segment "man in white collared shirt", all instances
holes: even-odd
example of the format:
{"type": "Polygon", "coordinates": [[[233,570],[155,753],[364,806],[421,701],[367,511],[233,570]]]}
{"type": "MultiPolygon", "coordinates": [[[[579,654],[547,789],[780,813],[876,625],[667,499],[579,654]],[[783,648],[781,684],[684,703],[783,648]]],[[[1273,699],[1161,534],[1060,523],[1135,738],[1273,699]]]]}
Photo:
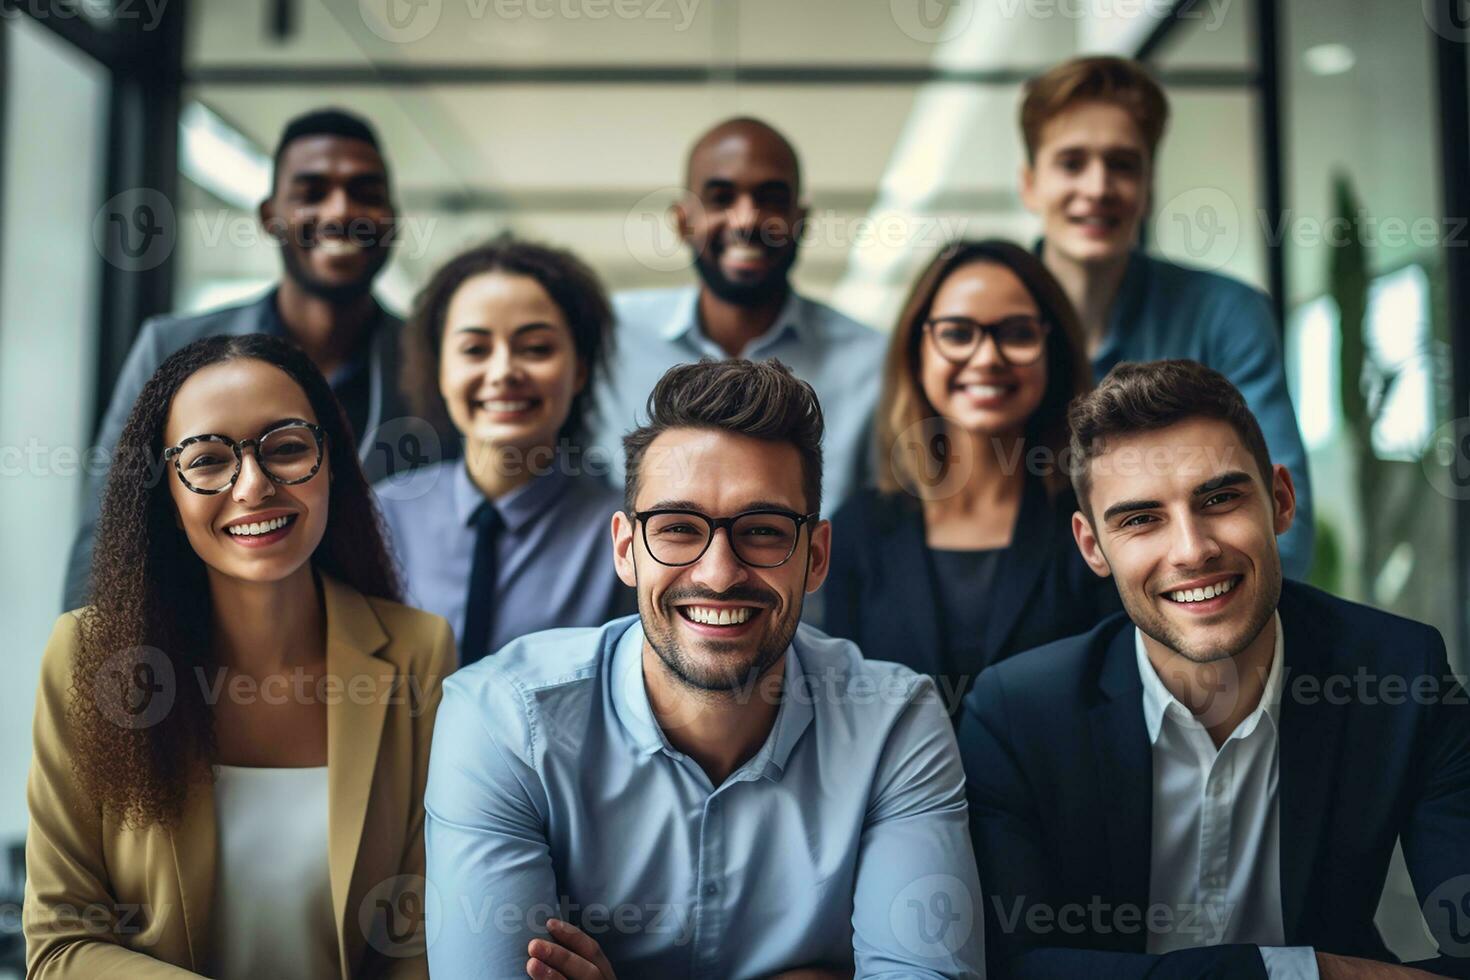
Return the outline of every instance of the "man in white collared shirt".
{"type": "Polygon", "coordinates": [[[1399,841],[1442,957],[1416,966],[1449,976],[1470,975],[1470,711],[1438,631],[1283,580],[1276,540],[1294,519],[1294,492],[1287,468],[1271,462],[1259,427],[1237,390],[1221,374],[1189,360],[1121,365],[1071,409],[1073,480],[1081,510],[1073,518],[1074,537],[1091,568],[1116,582],[1125,610],[1085,634],[1025,653],[984,672],[966,701],[960,728],[975,849],[985,896],[992,970],[1014,976],[1341,978],[1426,976],[1396,962],[1372,924],[1395,841],[1399,841]]]}
{"type": "Polygon", "coordinates": [[[871,418],[877,401],[886,342],[884,335],[819,302],[798,294],[789,282],[807,212],[802,202],[799,158],[789,141],[772,127],[755,119],[737,118],[720,123],[700,137],[689,154],[685,193],[672,209],[672,217],[702,282],[700,286],[622,292],[613,297],[617,318],[616,339],[606,372],[595,381],[591,443],[607,461],[614,484],[624,479],[623,436],[646,420],[646,401],[656,382],[674,365],[709,358],[779,359],[815,389],[826,419],[823,513],[832,513],[866,477],[871,418]]]}

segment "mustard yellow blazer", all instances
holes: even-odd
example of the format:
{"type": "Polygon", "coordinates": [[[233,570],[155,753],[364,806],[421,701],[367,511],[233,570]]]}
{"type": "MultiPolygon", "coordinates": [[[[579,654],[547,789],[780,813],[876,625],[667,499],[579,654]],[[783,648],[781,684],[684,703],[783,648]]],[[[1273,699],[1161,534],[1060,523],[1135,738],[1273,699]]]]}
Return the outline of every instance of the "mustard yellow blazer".
{"type": "MultiPolygon", "coordinates": [[[[441,681],[457,660],[451,628],[441,617],[361,593],[321,574],[327,629],[326,669],[345,693],[328,701],[329,867],[342,980],[427,978],[423,944],[424,796],[433,719],[441,697],[441,681]]],[[[29,832],[26,844],[27,881],[23,916],[28,978],[171,980],[202,975],[211,962],[210,921],[216,874],[216,818],[212,788],[203,784],[191,795],[177,828],[125,828],[81,790],[71,770],[72,738],[65,721],[77,641],[77,612],[59,618],[44,655],[34,726],[34,754],[28,782],[29,832]]]]}

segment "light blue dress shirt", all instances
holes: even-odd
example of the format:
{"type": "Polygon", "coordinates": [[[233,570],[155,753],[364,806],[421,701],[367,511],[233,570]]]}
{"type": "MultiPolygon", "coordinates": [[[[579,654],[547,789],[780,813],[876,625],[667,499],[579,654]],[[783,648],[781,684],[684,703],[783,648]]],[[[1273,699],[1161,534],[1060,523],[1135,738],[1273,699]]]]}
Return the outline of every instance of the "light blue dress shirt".
{"type": "MultiPolygon", "coordinates": [[[[779,359],[798,377],[812,384],[823,410],[825,423],[822,513],[832,514],[853,490],[867,482],[871,421],[878,398],[887,337],[825,305],[792,292],[771,329],[748,345],[740,356],[751,360],[779,359]]],[[[620,485],[625,471],[621,437],[647,420],[646,403],[656,383],[670,367],[708,357],[721,361],[729,356],[698,327],[698,287],[622,292],[613,297],[617,318],[616,348],[607,369],[595,385],[590,441],[609,463],[612,483],[620,485]]]]}
{"type": "Polygon", "coordinates": [[[1287,386],[1280,339],[1273,311],[1265,295],[1244,283],[1216,273],[1178,265],[1135,251],[1132,255],[1092,367],[1098,382],[1119,362],[1181,358],[1195,360],[1221,373],[1238,388],[1262,429],[1272,461],[1286,466],[1294,482],[1297,508],[1292,528],[1278,539],[1285,576],[1305,580],[1311,566],[1314,535],[1312,497],[1306,454],[1287,386]]]}
{"type": "MultiPolygon", "coordinates": [[[[570,474],[560,461],[494,503],[504,523],[497,542],[496,595],[485,599],[497,604],[487,654],[525,634],[556,627],[591,626],[636,608],[633,593],[616,577],[609,528],[613,512],[622,506],[622,495],[592,476],[570,474]]],[[[462,635],[476,537],[473,516],[485,497],[470,478],[462,460],[450,460],[418,471],[406,479],[392,477],[373,486],[390,533],[390,545],[405,575],[406,603],[442,616],[462,635]]]]}
{"type": "Polygon", "coordinates": [[[931,680],[896,664],[863,660],[855,645],[801,625],[787,652],[782,701],[769,736],[756,755],[716,788],[696,762],[673,748],[651,712],[642,674],[643,632],[638,617],[625,617],[597,629],[558,630],[530,636],[449,678],[436,721],[426,799],[429,966],[435,977],[523,977],[529,941],[553,913],[595,937],[621,978],[755,978],[802,966],[850,967],[858,977],[978,977],[983,971],[983,921],[979,885],[968,832],[963,773],[952,729],[931,680]]]}

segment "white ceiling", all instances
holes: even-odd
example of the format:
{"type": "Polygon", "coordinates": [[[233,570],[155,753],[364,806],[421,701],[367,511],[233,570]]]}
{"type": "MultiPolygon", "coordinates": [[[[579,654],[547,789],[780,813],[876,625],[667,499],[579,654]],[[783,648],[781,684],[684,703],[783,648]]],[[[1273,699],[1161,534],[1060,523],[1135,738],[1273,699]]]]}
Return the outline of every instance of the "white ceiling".
{"type": "MultiPolygon", "coordinates": [[[[801,153],[814,226],[795,274],[799,286],[883,327],[913,273],[945,239],[956,235],[1029,237],[1036,227],[1014,196],[1020,157],[1015,120],[1018,84],[934,83],[834,84],[711,81],[601,84],[450,83],[416,84],[306,84],[294,76],[275,83],[272,73],[328,66],[363,69],[610,67],[623,69],[761,67],[793,71],[834,66],[1030,73],[1079,52],[1087,37],[1137,35],[1140,24],[1084,22],[1056,13],[1073,5],[1021,0],[685,0],[572,0],[407,0],[296,0],[294,31],[284,42],[270,37],[265,0],[205,0],[190,6],[187,68],[193,73],[255,68],[250,84],[204,81],[189,92],[267,154],[288,118],[323,103],[343,106],[369,117],[380,131],[412,238],[400,247],[386,290],[401,303],[436,264],[464,245],[506,228],[576,249],[616,288],[688,282],[687,260],[669,246],[659,215],[678,187],[688,146],[708,125],[736,113],[761,116],[786,132],[801,153]],[[383,19],[384,3],[397,4],[402,32],[383,19]],[[948,10],[949,21],[919,19],[948,10]]],[[[277,257],[266,243],[240,244],[202,234],[219,204],[200,196],[192,203],[205,212],[183,220],[180,280],[186,303],[198,284],[274,277],[277,257]]],[[[1254,194],[1249,146],[1236,154],[1206,154],[1232,193],[1254,194]]],[[[1202,34],[1213,51],[1191,63],[1228,64],[1242,16],[1234,14],[1202,34]]],[[[1215,93],[1222,126],[1248,143],[1251,133],[1242,95],[1215,93]]],[[[1257,257],[1247,254],[1231,259],[1249,273],[1257,257]]]]}

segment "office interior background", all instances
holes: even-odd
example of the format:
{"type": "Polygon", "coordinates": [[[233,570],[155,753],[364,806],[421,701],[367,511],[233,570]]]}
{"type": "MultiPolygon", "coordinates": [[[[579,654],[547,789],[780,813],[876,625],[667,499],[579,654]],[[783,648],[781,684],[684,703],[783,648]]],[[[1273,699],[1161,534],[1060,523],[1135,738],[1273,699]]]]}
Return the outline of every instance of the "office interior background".
{"type": "MultiPolygon", "coordinates": [[[[1022,155],[1015,117],[1023,80],[1076,53],[1117,53],[1145,59],[1167,87],[1174,113],[1159,161],[1147,245],[1180,262],[1222,270],[1266,290],[1281,314],[1289,382],[1309,455],[1319,523],[1313,581],[1337,593],[1437,625],[1462,673],[1470,656],[1470,300],[1470,76],[1470,4],[1451,0],[399,0],[2,0],[0,27],[0,616],[7,641],[7,681],[0,689],[0,841],[13,845],[0,884],[18,879],[34,690],[41,653],[60,605],[63,569],[80,507],[86,452],[115,374],[142,319],[159,312],[201,309],[259,293],[279,274],[278,256],[253,217],[269,182],[271,152],[284,121],[309,107],[338,104],[374,121],[390,163],[403,229],[379,294],[401,312],[434,267],[463,246],[504,230],[573,248],[615,289],[692,282],[689,259],[664,221],[692,138],[713,122],[736,113],[762,116],[790,135],[802,157],[812,220],[794,277],[798,287],[885,331],[915,273],[947,239],[999,235],[1030,242],[1039,228],[1015,191],[1022,155]]],[[[1414,942],[1417,911],[1405,880],[1409,908],[1382,912],[1399,944],[1414,942]]],[[[8,914],[0,925],[12,946],[20,923],[8,914]]]]}

